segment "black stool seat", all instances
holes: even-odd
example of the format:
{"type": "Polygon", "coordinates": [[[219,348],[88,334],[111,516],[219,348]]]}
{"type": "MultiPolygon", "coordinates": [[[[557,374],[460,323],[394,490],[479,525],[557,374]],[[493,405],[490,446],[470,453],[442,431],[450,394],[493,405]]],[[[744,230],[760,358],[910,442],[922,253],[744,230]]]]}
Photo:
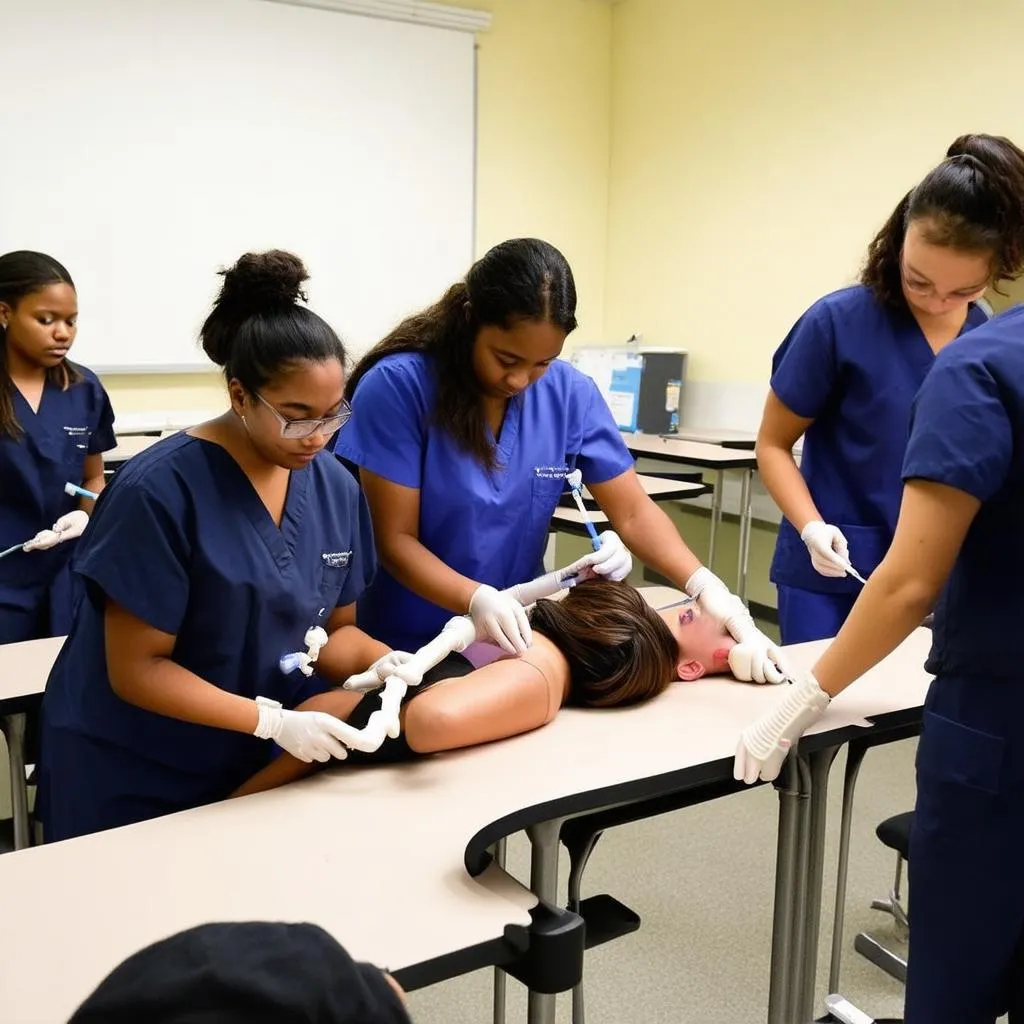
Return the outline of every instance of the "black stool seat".
{"type": "Polygon", "coordinates": [[[910,830],[913,819],[913,812],[909,811],[891,817],[881,822],[876,829],[876,834],[881,843],[887,847],[897,852],[905,859],[909,859],[909,846],[910,830]]]}

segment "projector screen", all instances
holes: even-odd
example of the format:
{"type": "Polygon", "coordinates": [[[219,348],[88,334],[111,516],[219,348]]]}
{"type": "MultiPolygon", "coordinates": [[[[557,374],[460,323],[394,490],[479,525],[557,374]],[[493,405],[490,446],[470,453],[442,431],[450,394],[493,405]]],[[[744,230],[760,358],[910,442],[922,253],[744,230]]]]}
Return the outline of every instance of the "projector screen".
{"type": "Polygon", "coordinates": [[[301,256],[310,272],[308,303],[333,325],[356,357],[408,312],[431,302],[466,271],[473,253],[475,42],[471,33],[256,0],[6,0],[3,17],[5,99],[0,105],[0,252],[24,248],[45,251],[67,266],[77,285],[81,320],[72,358],[102,372],[180,371],[210,368],[196,335],[221,282],[216,273],[246,252],[282,247],[301,256]]]}

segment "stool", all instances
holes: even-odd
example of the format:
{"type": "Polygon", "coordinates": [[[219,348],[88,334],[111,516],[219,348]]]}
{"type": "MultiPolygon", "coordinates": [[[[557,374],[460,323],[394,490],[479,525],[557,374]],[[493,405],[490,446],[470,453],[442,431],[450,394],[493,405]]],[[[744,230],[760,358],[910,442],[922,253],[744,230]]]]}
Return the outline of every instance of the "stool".
{"type": "MultiPolygon", "coordinates": [[[[870,907],[893,916],[898,935],[905,941],[909,935],[909,916],[903,904],[901,889],[904,862],[909,862],[909,842],[914,812],[906,812],[886,819],[877,826],[876,835],[883,844],[897,854],[894,883],[888,898],[873,901],[870,907]]],[[[895,979],[906,983],[907,961],[887,948],[867,933],[859,933],[855,938],[855,950],[895,979]]]]}

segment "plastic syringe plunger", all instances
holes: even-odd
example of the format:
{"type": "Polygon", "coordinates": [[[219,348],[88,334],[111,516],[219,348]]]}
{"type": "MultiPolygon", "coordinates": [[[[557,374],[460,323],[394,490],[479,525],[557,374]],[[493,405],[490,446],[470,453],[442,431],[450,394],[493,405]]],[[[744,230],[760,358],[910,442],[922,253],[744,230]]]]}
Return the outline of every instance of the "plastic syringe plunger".
{"type": "Polygon", "coordinates": [[[67,495],[72,496],[82,497],[94,500],[98,499],[98,494],[81,487],[70,482],[64,485],[64,491],[67,495]]]}
{"type": "Polygon", "coordinates": [[[591,521],[582,496],[582,474],[580,470],[576,469],[566,475],[566,482],[570,488],[573,498],[582,517],[586,529],[590,537],[593,549],[598,552],[601,548],[601,543],[595,527],[591,521]]]}

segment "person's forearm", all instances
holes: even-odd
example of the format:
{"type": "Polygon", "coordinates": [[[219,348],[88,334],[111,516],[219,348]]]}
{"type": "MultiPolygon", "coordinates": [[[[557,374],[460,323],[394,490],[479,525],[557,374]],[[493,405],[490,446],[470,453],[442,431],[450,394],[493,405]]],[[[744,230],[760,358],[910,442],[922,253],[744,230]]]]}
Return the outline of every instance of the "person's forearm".
{"type": "MultiPolygon", "coordinates": [[[[318,767],[315,763],[302,761],[287,752],[282,752],[279,756],[249,779],[231,794],[232,798],[262,792],[279,787],[307,776],[318,767]]],[[[296,710],[325,712],[343,720],[347,718],[363,695],[336,691],[314,696],[297,706],[296,710]]]]}
{"type": "Polygon", "coordinates": [[[791,450],[759,443],[756,449],[758,472],[767,490],[785,517],[800,533],[808,523],[822,519],[791,450]]]}
{"type": "Polygon", "coordinates": [[[627,548],[644,564],[668,578],[678,587],[683,588],[687,581],[702,564],[700,560],[686,544],[672,521],[664,511],[649,498],[637,503],[627,516],[612,524],[627,548]]]}
{"type": "MultiPolygon", "coordinates": [[[[105,487],[105,476],[101,473],[100,475],[84,479],[82,485],[83,489],[90,491],[98,496],[105,487]]],[[[79,507],[91,515],[95,504],[95,499],[83,497],[80,501],[79,507]]]]}
{"type": "Polygon", "coordinates": [[[935,600],[936,594],[915,578],[898,579],[884,561],[869,579],[838,635],[813,668],[813,673],[822,689],[831,696],[836,695],[890,654],[919,626],[935,600]]]}
{"type": "Polygon", "coordinates": [[[381,545],[381,561],[391,574],[402,584],[426,600],[457,614],[465,614],[473,594],[480,584],[455,571],[425,547],[417,538],[404,534],[396,537],[381,545]]]}
{"type": "Polygon", "coordinates": [[[386,645],[374,639],[356,626],[345,625],[332,632],[328,641],[319,654],[316,664],[316,669],[319,676],[329,682],[339,684],[352,675],[366,670],[375,661],[392,650],[386,645]]]}
{"type": "Polygon", "coordinates": [[[109,659],[111,664],[110,683],[115,693],[126,702],[152,712],[191,723],[251,734],[255,731],[259,718],[258,708],[253,700],[225,691],[190,672],[168,658],[156,657],[119,669],[116,659],[109,659]]]}

